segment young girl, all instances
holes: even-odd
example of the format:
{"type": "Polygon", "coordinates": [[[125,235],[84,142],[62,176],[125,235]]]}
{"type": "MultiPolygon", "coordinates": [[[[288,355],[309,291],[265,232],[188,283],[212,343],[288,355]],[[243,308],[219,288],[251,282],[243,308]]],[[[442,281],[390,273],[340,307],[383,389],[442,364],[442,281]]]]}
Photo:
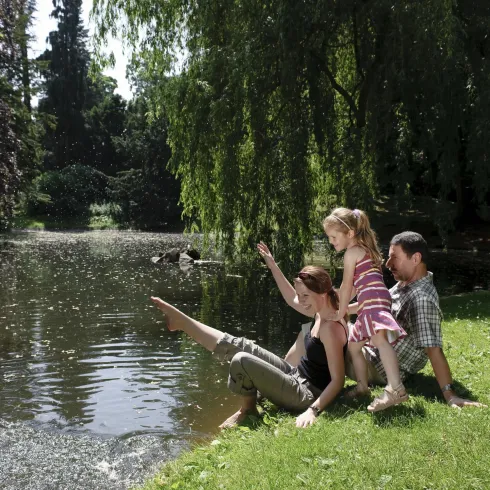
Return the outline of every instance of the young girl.
{"type": "Polygon", "coordinates": [[[349,349],[356,375],[357,385],[350,393],[350,397],[369,393],[367,365],[361,349],[366,342],[378,349],[386,374],[388,383],[382,396],[375,399],[368,407],[368,411],[373,412],[379,411],[408,400],[408,395],[401,381],[396,354],[391,344],[407,333],[397,324],[391,313],[391,297],[381,274],[382,257],[378,247],[375,232],[371,229],[368,217],[363,211],[356,209],[337,208],[324,220],[323,225],[330,242],[338,253],[345,249],[343,280],[339,293],[340,299],[339,310],[332,320],[338,320],[346,314],[351,299],[357,295],[358,305],[358,318],[349,335],[349,349]]]}

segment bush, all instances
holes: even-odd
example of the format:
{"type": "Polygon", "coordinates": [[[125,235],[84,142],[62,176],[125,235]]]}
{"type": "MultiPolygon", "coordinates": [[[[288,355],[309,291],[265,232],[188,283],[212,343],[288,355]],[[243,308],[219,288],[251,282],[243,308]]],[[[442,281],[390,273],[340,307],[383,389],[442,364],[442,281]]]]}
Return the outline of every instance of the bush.
{"type": "Polygon", "coordinates": [[[103,203],[107,197],[108,177],[104,174],[91,167],[77,164],[67,167],[60,171],[50,171],[43,174],[34,181],[36,190],[28,200],[27,209],[29,215],[45,215],[58,218],[77,217],[88,217],[90,213],[90,206],[95,203],[103,203]]]}
{"type": "Polygon", "coordinates": [[[164,228],[180,222],[181,209],[178,203],[180,191],[179,182],[168,172],[163,168],[152,173],[147,169],[132,169],[127,171],[119,172],[117,177],[110,177],[110,200],[118,205],[117,213],[111,213],[112,217],[119,223],[125,226],[134,226],[145,229],[155,229],[164,228]]]}

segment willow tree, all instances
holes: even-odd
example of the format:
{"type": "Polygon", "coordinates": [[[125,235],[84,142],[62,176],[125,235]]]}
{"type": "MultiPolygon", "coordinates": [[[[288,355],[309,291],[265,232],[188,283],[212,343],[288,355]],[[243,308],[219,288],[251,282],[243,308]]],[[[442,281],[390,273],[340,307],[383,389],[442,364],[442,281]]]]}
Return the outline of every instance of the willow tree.
{"type": "Polygon", "coordinates": [[[411,3],[380,0],[234,2],[230,1],[186,2],[95,0],[94,7],[100,44],[108,34],[121,35],[133,47],[151,75],[170,78],[153,97],[153,111],[167,111],[172,152],[171,166],[182,181],[182,199],[186,215],[196,217],[204,232],[217,232],[230,256],[236,251],[250,251],[259,237],[280,245],[278,255],[298,264],[304,252],[309,249],[321,215],[333,203],[369,208],[380,190],[409,195],[418,192],[443,197],[459,191],[452,168],[480,187],[479,196],[487,196],[488,180],[472,181],[485,173],[479,165],[470,166],[470,136],[487,129],[483,113],[476,133],[469,110],[477,96],[487,104],[487,58],[472,45],[480,41],[484,52],[488,43],[481,35],[488,19],[488,7],[475,11],[449,0],[431,0],[411,3]],[[476,62],[486,66],[478,75],[468,62],[471,48],[476,62]],[[471,29],[473,41],[461,42],[471,29]],[[183,48],[183,62],[174,54],[183,48]],[[473,95],[465,88],[472,81],[473,95]],[[179,74],[171,74],[181,63],[179,74]]]}

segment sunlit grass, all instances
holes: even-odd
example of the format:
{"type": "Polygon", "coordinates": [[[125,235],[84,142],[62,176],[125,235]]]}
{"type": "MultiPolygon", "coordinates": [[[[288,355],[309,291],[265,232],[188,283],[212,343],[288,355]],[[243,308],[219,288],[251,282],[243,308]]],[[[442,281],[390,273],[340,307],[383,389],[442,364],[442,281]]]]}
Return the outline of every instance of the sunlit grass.
{"type": "MultiPolygon", "coordinates": [[[[489,460],[490,408],[466,408],[462,410],[451,408],[444,403],[429,365],[407,384],[411,397],[408,403],[374,415],[366,412],[367,400],[347,403],[340,397],[310,429],[295,429],[294,416],[267,410],[262,418],[249,426],[219,434],[209,444],[199,447],[164,466],[162,472],[144,486],[144,490],[167,489],[323,489],[327,488],[350,489],[490,489],[489,460]]],[[[441,304],[445,317],[443,328],[445,349],[458,390],[463,395],[490,405],[490,376],[487,372],[490,358],[490,292],[479,292],[442,299],[441,304]]]]}

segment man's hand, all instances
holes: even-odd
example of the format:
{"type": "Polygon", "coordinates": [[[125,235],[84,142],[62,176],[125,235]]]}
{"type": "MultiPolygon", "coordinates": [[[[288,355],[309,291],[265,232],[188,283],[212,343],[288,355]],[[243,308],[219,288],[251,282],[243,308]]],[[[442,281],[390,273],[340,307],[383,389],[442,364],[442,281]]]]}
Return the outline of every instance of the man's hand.
{"type": "Polygon", "coordinates": [[[466,406],[483,407],[487,407],[487,405],[483,404],[482,403],[469,400],[468,400],[455,395],[450,397],[447,401],[447,402],[449,406],[454,408],[458,408],[458,409],[466,406]]]}

